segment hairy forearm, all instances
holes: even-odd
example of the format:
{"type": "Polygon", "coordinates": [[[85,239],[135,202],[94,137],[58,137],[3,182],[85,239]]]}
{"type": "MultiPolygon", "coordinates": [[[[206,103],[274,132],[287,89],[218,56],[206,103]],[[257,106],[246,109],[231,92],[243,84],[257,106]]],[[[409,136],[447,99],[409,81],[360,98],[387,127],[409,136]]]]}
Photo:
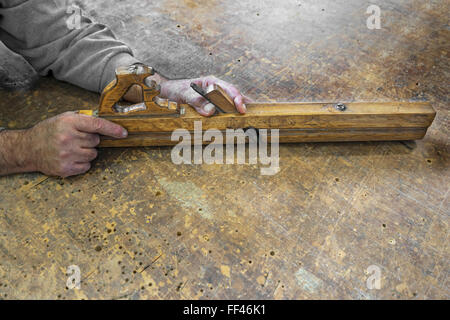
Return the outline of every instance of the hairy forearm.
{"type": "Polygon", "coordinates": [[[0,175],[5,175],[15,173],[36,171],[35,170],[30,152],[30,135],[28,130],[4,130],[0,132],[0,175]]]}

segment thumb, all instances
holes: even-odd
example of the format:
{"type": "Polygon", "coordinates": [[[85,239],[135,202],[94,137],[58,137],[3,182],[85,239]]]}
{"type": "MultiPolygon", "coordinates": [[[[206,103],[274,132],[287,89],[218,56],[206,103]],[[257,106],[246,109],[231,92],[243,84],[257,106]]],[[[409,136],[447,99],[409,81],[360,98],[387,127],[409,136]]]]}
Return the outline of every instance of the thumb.
{"type": "Polygon", "coordinates": [[[198,113],[203,116],[210,116],[214,114],[215,112],[215,106],[199,94],[189,87],[183,94],[185,102],[195,108],[198,113]]]}

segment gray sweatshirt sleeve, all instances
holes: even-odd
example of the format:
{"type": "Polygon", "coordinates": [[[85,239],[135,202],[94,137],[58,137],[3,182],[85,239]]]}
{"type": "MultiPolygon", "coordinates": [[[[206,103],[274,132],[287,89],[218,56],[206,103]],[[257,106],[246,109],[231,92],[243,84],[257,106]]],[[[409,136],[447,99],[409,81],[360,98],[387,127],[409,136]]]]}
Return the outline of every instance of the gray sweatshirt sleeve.
{"type": "Polygon", "coordinates": [[[117,66],[127,65],[137,62],[128,46],[117,40],[112,32],[105,25],[94,23],[86,17],[81,17],[80,28],[70,28],[67,23],[70,16],[68,12],[69,1],[63,0],[0,0],[0,40],[10,49],[24,57],[40,75],[46,75],[51,72],[55,78],[68,82],[92,91],[99,92],[114,78],[114,71],[117,66]]]}

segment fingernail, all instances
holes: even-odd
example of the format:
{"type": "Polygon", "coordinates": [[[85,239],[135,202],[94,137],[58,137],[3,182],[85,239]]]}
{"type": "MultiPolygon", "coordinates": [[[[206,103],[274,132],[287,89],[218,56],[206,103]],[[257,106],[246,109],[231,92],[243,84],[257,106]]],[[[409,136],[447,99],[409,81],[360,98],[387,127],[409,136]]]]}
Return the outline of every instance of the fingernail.
{"type": "Polygon", "coordinates": [[[244,111],[248,111],[247,110],[246,104],[243,104],[244,110],[244,111]]]}
{"type": "Polygon", "coordinates": [[[122,133],[122,137],[125,138],[128,136],[128,133],[126,129],[123,129],[122,133]]]}
{"type": "Polygon", "coordinates": [[[209,103],[208,104],[203,107],[205,108],[203,108],[205,112],[210,113],[213,109],[214,111],[215,106],[213,104],[209,103]]]}

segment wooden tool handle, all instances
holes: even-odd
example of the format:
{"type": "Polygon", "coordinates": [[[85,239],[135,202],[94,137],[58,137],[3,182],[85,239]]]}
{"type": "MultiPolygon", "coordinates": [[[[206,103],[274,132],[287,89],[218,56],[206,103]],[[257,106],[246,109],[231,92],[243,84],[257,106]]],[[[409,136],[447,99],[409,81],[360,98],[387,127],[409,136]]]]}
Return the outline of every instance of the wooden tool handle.
{"type": "MultiPolygon", "coordinates": [[[[119,67],[116,71],[116,79],[109,84],[103,91],[101,97],[99,107],[99,116],[118,116],[118,109],[127,110],[126,114],[130,109],[134,115],[167,115],[181,113],[176,103],[169,101],[162,101],[166,99],[156,99],[160,93],[160,87],[153,80],[151,86],[148,86],[144,80],[148,77],[154,75],[154,70],[150,67],[139,63],[126,67],[119,67]],[[142,87],[143,102],[135,105],[129,108],[125,108],[117,104],[134,84],[142,87]]],[[[122,112],[121,116],[126,116],[122,112]]]]}
{"type": "Polygon", "coordinates": [[[238,113],[235,105],[233,101],[224,90],[223,88],[216,84],[213,85],[213,90],[209,91],[206,95],[211,102],[217,106],[218,106],[226,113],[238,113]]]}
{"type": "Polygon", "coordinates": [[[210,102],[216,106],[219,112],[224,113],[238,113],[236,109],[235,105],[232,99],[228,95],[223,88],[216,84],[212,85],[211,87],[206,90],[204,90],[192,82],[191,86],[195,91],[201,95],[210,102]]]}
{"type": "MultiPolygon", "coordinates": [[[[109,84],[103,91],[101,97],[99,107],[99,115],[109,115],[116,114],[112,107],[124,96],[131,86],[138,85],[142,87],[143,91],[147,93],[148,96],[151,91],[151,97],[146,97],[152,99],[160,93],[158,91],[145,85],[146,78],[154,74],[153,68],[140,64],[135,64],[135,65],[124,67],[120,67],[116,69],[116,79],[109,84]]],[[[143,101],[147,100],[145,96],[143,101]]]]}

